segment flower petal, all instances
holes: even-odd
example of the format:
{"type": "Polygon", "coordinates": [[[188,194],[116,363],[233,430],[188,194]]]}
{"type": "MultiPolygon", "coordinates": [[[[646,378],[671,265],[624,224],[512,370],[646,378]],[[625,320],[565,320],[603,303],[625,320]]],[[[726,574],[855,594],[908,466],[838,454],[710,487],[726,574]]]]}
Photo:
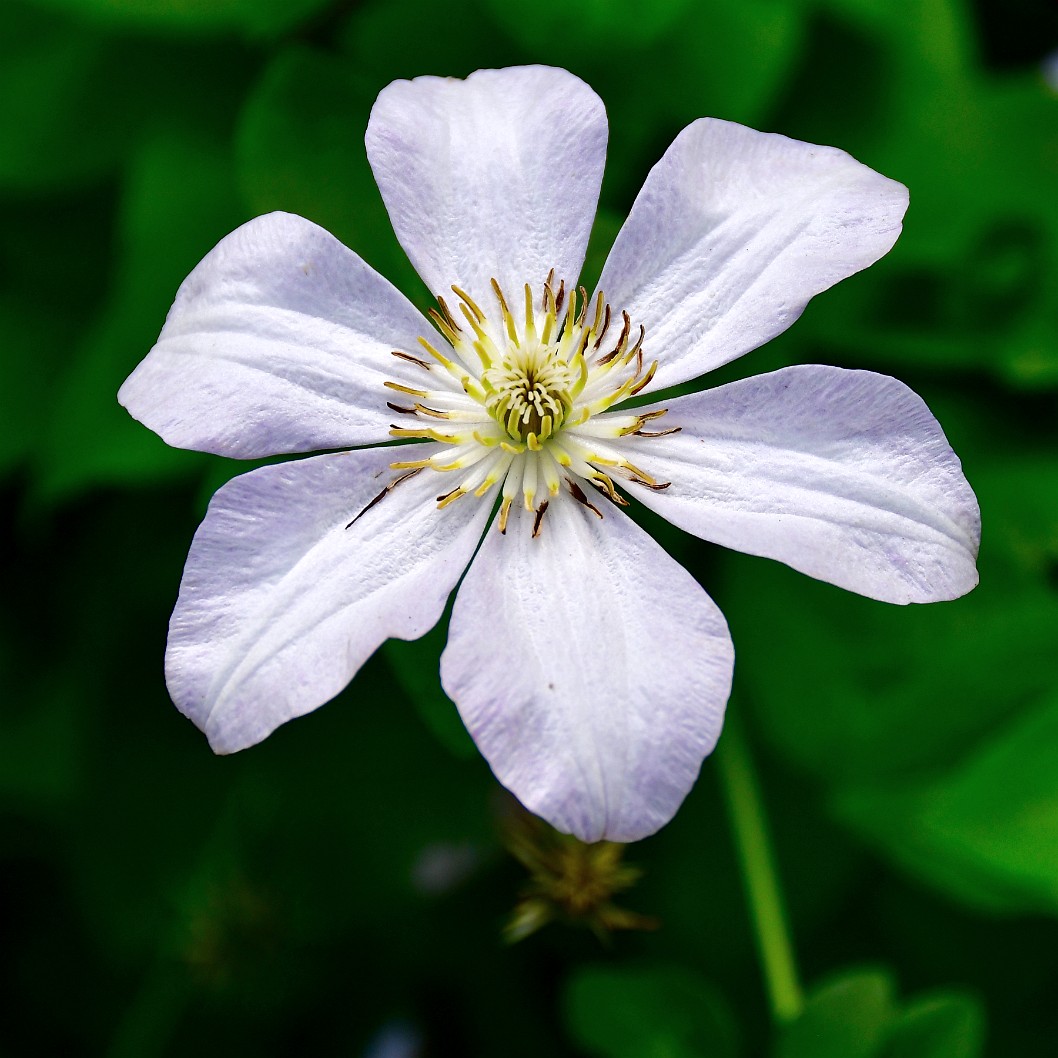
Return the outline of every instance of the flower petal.
{"type": "Polygon", "coordinates": [[[817,146],[714,119],[701,119],[684,129],[650,174],[617,238],[598,284],[615,310],[627,310],[636,324],[646,327],[645,351],[660,364],[650,389],[656,390],[699,376],[759,346],[791,326],[814,295],[875,262],[891,248],[899,234],[907,202],[907,188],[876,173],[836,148],[817,146]]]}
{"type": "Polygon", "coordinates": [[[628,842],[652,834],[674,815],[718,737],[732,676],[733,649],[723,615],[691,576],[625,515],[606,504],[602,521],[564,496],[548,508],[539,538],[531,536],[532,514],[513,510],[505,536],[490,531],[458,592],[441,667],[442,682],[498,779],[530,809],[558,828],[588,842],[603,838],[628,842]]]}
{"type": "Polygon", "coordinates": [[[399,291],[325,230],[295,215],[275,213],[252,220],[221,241],[183,282],[156,345],[119,390],[119,402],[170,445],[247,458],[387,441],[392,414],[386,405],[386,379],[421,386],[422,370],[391,355],[392,349],[419,352],[418,336],[433,333],[426,321],[399,291]]]}
{"type": "Polygon", "coordinates": [[[977,584],[976,557],[981,532],[978,503],[941,429],[922,400],[898,380],[876,373],[802,364],[673,400],[659,426],[682,428],[682,432],[662,438],[633,438],[631,460],[657,480],[672,482],[663,492],[629,484],[629,491],[663,517],[696,536],[745,552],[777,559],[809,575],[870,597],[896,603],[939,601],[963,595],[977,584]]]}
{"type": "MultiPolygon", "coordinates": [[[[287,720],[315,709],[343,689],[366,659],[387,638],[416,639],[434,625],[479,540],[489,513],[489,505],[465,501],[437,511],[438,474],[430,469],[396,486],[371,508],[364,510],[396,475],[389,468],[394,448],[323,455],[258,469],[234,479],[216,493],[192,544],[170,628],[166,662],[167,683],[175,704],[203,730],[218,753],[234,752],[260,741],[287,720]]],[[[427,456],[439,446],[416,446],[427,456]]]]}
{"type": "Polygon", "coordinates": [[[449,295],[453,283],[480,300],[490,296],[490,279],[496,278],[507,295],[512,309],[519,313],[523,286],[529,281],[536,289],[554,267],[556,278],[574,284],[581,268],[598,199],[605,157],[607,126],[603,103],[583,81],[563,70],[534,66],[473,72],[465,81],[432,76],[393,82],[381,92],[372,111],[366,138],[369,159],[397,236],[416,269],[435,295],[449,295]]]}

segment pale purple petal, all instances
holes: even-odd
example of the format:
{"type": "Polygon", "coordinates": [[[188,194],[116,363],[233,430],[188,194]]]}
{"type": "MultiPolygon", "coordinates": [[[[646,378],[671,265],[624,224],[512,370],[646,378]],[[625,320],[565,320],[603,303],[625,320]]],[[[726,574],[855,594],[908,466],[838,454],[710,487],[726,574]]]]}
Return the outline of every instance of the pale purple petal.
{"type": "MultiPolygon", "coordinates": [[[[166,662],[167,681],[174,703],[206,733],[216,752],[233,752],[260,741],[285,721],[314,709],[342,691],[363,663],[386,638],[419,638],[437,622],[448,596],[474,552],[491,509],[488,504],[468,499],[438,511],[434,496],[446,486],[438,472],[427,470],[395,487],[352,524],[348,524],[398,475],[388,467],[400,449],[388,448],[324,455],[262,468],[236,478],[217,492],[192,544],[170,628],[166,662]]],[[[424,457],[440,446],[415,446],[424,457]]]]}
{"type": "Polygon", "coordinates": [[[646,473],[671,485],[661,492],[630,484],[629,491],[665,518],[696,536],[751,554],[777,559],[804,573],[870,597],[896,603],[941,601],[964,595],[977,584],[976,558],[981,531],[978,503],[940,427],[922,400],[901,382],[882,374],[803,364],[667,402],[669,413],[650,427],[682,427],[682,432],[663,438],[634,438],[629,458],[646,473]]]}
{"type": "Polygon", "coordinates": [[[615,243],[598,284],[615,310],[628,310],[635,324],[646,327],[645,353],[660,364],[651,388],[655,390],[699,376],[759,346],[791,326],[814,295],[875,262],[891,248],[899,234],[907,202],[907,189],[861,164],[839,149],[813,145],[714,119],[702,119],[685,128],[650,173],[615,243]]]}
{"type": "Polygon", "coordinates": [[[382,91],[372,111],[366,138],[369,160],[400,243],[433,293],[449,296],[454,283],[479,300],[491,302],[490,279],[496,278],[507,294],[512,310],[519,311],[525,282],[537,291],[553,267],[558,280],[574,283],[582,265],[601,184],[607,137],[605,110],[599,98],[583,81],[563,70],[534,66],[473,72],[465,81],[434,76],[393,82],[382,91]]]}
{"type": "Polygon", "coordinates": [[[418,337],[434,333],[423,317],[399,291],[325,230],[295,215],[275,213],[254,219],[222,240],[183,282],[156,345],[120,389],[119,400],[131,414],[175,446],[246,458],[374,443],[387,440],[392,413],[387,406],[386,380],[422,385],[422,370],[391,355],[392,349],[421,354],[418,337]]]}
{"type": "Polygon", "coordinates": [[[673,816],[718,738],[732,675],[733,649],[723,615],[691,576],[625,515],[606,503],[602,520],[567,496],[551,503],[538,538],[531,537],[532,516],[520,509],[513,512],[505,535],[490,531],[458,592],[441,667],[442,682],[498,779],[530,809],[559,829],[585,840],[634,840],[653,833],[673,816]]]}

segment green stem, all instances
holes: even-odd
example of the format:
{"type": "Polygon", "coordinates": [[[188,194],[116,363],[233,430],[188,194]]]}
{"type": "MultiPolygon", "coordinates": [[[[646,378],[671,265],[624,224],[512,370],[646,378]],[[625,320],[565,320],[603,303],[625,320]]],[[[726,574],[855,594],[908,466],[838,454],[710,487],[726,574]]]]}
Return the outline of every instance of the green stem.
{"type": "Polygon", "coordinates": [[[721,783],[730,816],[763,971],[774,1018],[780,1022],[790,1021],[799,1016],[803,1007],[803,996],[796,969],[792,943],[786,919],[759,786],[740,719],[734,711],[729,709],[722,739],[716,754],[721,783]]]}

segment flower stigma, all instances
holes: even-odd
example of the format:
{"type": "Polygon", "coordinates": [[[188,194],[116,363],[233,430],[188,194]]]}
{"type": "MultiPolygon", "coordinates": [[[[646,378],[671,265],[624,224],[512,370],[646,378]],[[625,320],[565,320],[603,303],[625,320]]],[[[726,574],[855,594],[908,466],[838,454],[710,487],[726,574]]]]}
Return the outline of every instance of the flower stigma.
{"type": "Polygon", "coordinates": [[[648,431],[645,424],[666,414],[666,410],[610,412],[612,407],[644,390],[656,371],[657,361],[647,362],[643,352],[645,329],[640,325],[635,336],[629,313],[614,314],[601,291],[592,302],[583,286],[567,294],[564,280],[556,287],[552,269],[536,302],[529,282],[524,285],[524,317],[516,316],[496,278],[490,280],[494,311],[487,314],[469,294],[453,285],[455,312],[442,296],[429,315],[439,334],[418,339],[425,357],[394,349],[393,355],[420,368],[424,373],[421,387],[388,381],[384,385],[412,401],[408,403],[387,402],[391,410],[418,420],[413,426],[391,426],[390,436],[401,439],[439,442],[447,447],[425,459],[394,461],[390,468],[401,473],[367,507],[371,507],[404,479],[425,469],[457,475],[454,486],[436,497],[440,509],[468,495],[482,497],[500,486],[499,531],[505,532],[511,507],[518,500],[534,515],[533,536],[539,535],[545,512],[565,484],[570,495],[602,519],[602,511],[587,499],[583,483],[595,488],[617,505],[628,505],[614,483],[623,479],[657,490],[668,488],[632,463],[622,451],[622,439],[632,436],[659,437],[679,430],[648,431]]]}

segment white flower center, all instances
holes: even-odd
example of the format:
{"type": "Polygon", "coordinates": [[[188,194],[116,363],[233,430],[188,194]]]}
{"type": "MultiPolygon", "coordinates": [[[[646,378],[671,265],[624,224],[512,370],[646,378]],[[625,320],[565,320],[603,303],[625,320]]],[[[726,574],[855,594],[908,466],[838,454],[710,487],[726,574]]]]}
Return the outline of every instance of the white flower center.
{"type": "Polygon", "coordinates": [[[422,388],[389,381],[385,386],[415,400],[411,405],[389,402],[392,410],[418,419],[414,426],[391,428],[393,437],[438,441],[448,447],[426,458],[393,462],[392,469],[402,472],[373,503],[408,476],[427,470],[453,475],[453,486],[437,497],[440,508],[470,494],[482,498],[497,484],[501,489],[499,529],[505,531],[511,505],[519,497],[527,510],[535,512],[534,535],[539,533],[546,508],[562,491],[563,481],[572,497],[602,518],[602,512],[587,500],[582,484],[595,487],[616,504],[627,504],[614,485],[615,477],[656,489],[666,488],[626,459],[629,436],[654,437],[676,431],[646,432],[643,425],[666,412],[608,412],[614,405],[640,392],[652,379],[657,363],[646,364],[643,355],[644,328],[631,340],[632,324],[627,312],[615,317],[601,292],[590,307],[584,288],[566,298],[564,282],[555,287],[553,272],[545,282],[537,305],[529,283],[524,286],[524,318],[515,317],[497,281],[491,281],[496,310],[489,317],[467,293],[453,286],[459,313],[453,313],[442,297],[430,315],[443,340],[419,338],[428,360],[399,349],[392,354],[423,369],[422,388]]]}
{"type": "Polygon", "coordinates": [[[515,442],[526,441],[531,433],[542,443],[560,429],[568,413],[573,410],[574,389],[578,380],[569,363],[563,361],[553,348],[537,344],[528,349],[514,348],[507,351],[502,364],[483,370],[480,381],[488,393],[485,403],[486,409],[515,442]]]}

